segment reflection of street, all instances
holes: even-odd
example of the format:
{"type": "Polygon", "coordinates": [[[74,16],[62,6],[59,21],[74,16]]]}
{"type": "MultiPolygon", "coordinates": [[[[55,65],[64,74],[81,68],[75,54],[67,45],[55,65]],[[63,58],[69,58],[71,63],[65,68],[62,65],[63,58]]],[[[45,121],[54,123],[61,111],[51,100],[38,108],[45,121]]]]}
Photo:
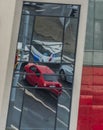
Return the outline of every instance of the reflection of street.
{"type": "Polygon", "coordinates": [[[45,128],[45,125],[48,129],[49,127],[53,128],[55,121],[54,123],[55,119],[55,109],[53,109],[46,101],[45,96],[45,94],[43,98],[43,93],[41,92],[37,92],[34,90],[32,90],[32,92],[26,89],[25,94],[24,104],[24,108],[23,112],[22,119],[21,127],[26,128],[45,128]],[[30,123],[26,123],[25,125],[25,119],[29,120],[30,123]],[[42,96],[42,100],[39,96],[40,93],[42,96]],[[52,123],[51,121],[52,119],[52,123]]]}
{"type": "MultiPolygon", "coordinates": [[[[62,130],[66,130],[64,129],[67,128],[68,124],[68,117],[70,110],[69,111],[70,106],[71,90],[67,89],[63,89],[62,95],[57,99],[57,97],[53,94],[52,93],[45,90],[36,89],[32,89],[34,88],[28,84],[25,80],[21,79],[20,80],[18,84],[19,88],[16,89],[15,104],[13,104],[11,113],[12,113],[12,128],[14,125],[17,129],[19,126],[18,124],[19,122],[22,109],[22,102],[21,104],[22,100],[24,104],[23,107],[22,117],[21,124],[21,128],[51,128],[51,130],[52,130],[55,125],[56,125],[61,128],[65,128],[62,130]],[[25,89],[24,99],[23,100],[24,87],[25,89]],[[55,122],[55,116],[57,115],[57,119],[55,122]],[[16,120],[15,117],[13,115],[14,112],[16,116],[16,120]],[[62,116],[65,115],[65,118],[62,116]],[[58,105],[58,109],[57,107],[58,105]],[[57,111],[57,114],[56,113],[57,111]]],[[[66,85],[66,83],[64,83],[62,84],[66,85]]],[[[9,121],[9,125],[11,125],[10,123],[9,121]]]]}

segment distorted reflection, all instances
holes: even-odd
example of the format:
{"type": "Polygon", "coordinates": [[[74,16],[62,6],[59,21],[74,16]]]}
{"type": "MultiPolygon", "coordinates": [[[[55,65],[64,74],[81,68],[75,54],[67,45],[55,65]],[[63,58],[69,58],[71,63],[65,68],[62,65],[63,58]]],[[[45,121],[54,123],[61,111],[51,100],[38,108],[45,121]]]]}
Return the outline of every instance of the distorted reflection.
{"type": "Polygon", "coordinates": [[[75,62],[76,58],[77,37],[78,31],[79,13],[80,5],[74,5],[54,4],[44,3],[24,2],[19,33],[15,58],[14,72],[12,82],[12,88],[10,100],[10,105],[8,113],[7,128],[11,128],[21,130],[32,130],[30,129],[37,130],[68,130],[69,126],[71,108],[72,96],[73,85],[74,75],[75,62]]]}

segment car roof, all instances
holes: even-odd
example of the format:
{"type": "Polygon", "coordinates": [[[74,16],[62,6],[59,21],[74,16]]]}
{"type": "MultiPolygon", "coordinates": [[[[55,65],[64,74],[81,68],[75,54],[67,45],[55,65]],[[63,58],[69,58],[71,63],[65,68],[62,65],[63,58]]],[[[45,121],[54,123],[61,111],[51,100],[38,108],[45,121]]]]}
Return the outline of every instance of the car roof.
{"type": "Polygon", "coordinates": [[[45,66],[37,65],[37,66],[39,70],[42,74],[54,74],[54,73],[49,67],[45,66]]]}
{"type": "Polygon", "coordinates": [[[56,53],[61,52],[62,48],[62,42],[50,42],[44,41],[34,40],[32,41],[36,42],[36,44],[42,45],[45,49],[51,51],[49,52],[56,53]]]}
{"type": "Polygon", "coordinates": [[[73,65],[62,65],[60,68],[64,70],[73,71],[73,65]]]}
{"type": "Polygon", "coordinates": [[[28,67],[33,66],[34,66],[43,74],[54,74],[53,70],[51,70],[48,66],[40,65],[32,63],[27,64],[30,66],[28,67]]]}

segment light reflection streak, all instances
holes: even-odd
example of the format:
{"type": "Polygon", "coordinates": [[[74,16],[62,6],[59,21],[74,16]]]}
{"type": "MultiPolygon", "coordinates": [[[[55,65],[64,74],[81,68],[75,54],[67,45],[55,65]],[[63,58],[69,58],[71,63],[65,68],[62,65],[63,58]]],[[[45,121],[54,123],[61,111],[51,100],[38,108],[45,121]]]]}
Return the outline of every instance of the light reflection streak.
{"type": "Polygon", "coordinates": [[[21,109],[20,109],[15,106],[13,106],[14,108],[15,109],[19,111],[20,113],[21,111],[21,109]]]}
{"type": "Polygon", "coordinates": [[[15,130],[20,130],[12,124],[11,123],[11,128],[13,128],[15,130]]]}
{"type": "Polygon", "coordinates": [[[30,92],[26,89],[25,88],[25,93],[30,96],[34,99],[39,102],[48,109],[52,111],[54,113],[55,113],[57,112],[48,106],[42,101],[36,97],[30,92]]]}
{"type": "Polygon", "coordinates": [[[65,90],[62,91],[65,93],[70,99],[70,97],[69,93],[65,90]]]}
{"type": "Polygon", "coordinates": [[[70,112],[70,111],[66,106],[59,104],[58,105],[58,106],[64,109],[68,112],[70,112]]]}
{"type": "Polygon", "coordinates": [[[68,125],[58,118],[57,119],[58,121],[66,127],[68,127],[68,125]]]}

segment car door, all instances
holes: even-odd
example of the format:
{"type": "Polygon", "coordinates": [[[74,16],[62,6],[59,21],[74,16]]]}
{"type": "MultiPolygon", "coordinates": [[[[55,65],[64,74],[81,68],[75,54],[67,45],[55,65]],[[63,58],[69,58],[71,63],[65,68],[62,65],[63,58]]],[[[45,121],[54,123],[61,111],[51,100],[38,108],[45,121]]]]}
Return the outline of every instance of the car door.
{"type": "Polygon", "coordinates": [[[31,66],[29,70],[30,72],[30,76],[31,84],[34,85],[38,84],[39,83],[39,79],[40,73],[38,69],[34,66],[31,66]]]}
{"type": "Polygon", "coordinates": [[[29,79],[31,84],[34,85],[35,85],[36,79],[36,73],[35,75],[36,67],[35,66],[31,66],[29,69],[29,74],[30,72],[29,79]]]}

